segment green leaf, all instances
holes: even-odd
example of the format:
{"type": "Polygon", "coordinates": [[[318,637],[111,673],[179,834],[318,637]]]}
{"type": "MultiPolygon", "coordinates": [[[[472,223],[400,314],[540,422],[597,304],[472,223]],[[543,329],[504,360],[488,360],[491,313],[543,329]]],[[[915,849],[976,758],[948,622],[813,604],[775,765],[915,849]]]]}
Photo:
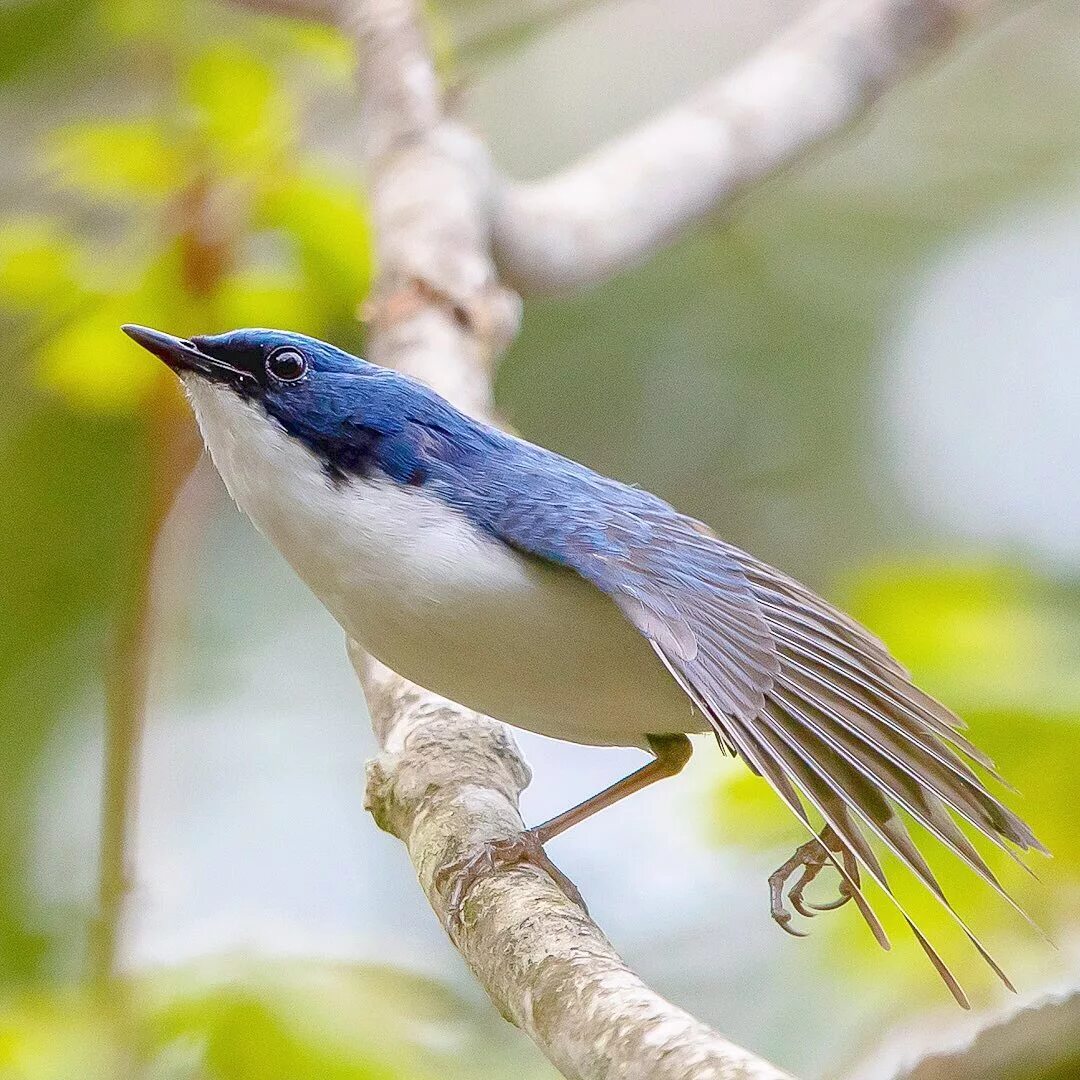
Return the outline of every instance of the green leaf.
{"type": "Polygon", "coordinates": [[[225,171],[247,174],[258,174],[270,167],[282,148],[290,141],[294,125],[287,101],[279,91],[276,78],[270,66],[251,52],[235,45],[211,47],[192,59],[186,75],[185,97],[191,109],[195,130],[205,142],[212,161],[225,171]]]}
{"type": "Polygon", "coordinates": [[[513,1076],[521,1080],[546,1080],[556,1073],[488,1009],[472,1007],[439,982],[388,967],[347,965],[312,961],[262,962],[227,956],[140,976],[118,990],[125,1000],[121,1023],[112,1003],[70,993],[7,998],[0,1007],[0,1075],[6,1080],[107,1080],[136,1075],[141,1080],[491,1080],[513,1076]]]}
{"type": "Polygon", "coordinates": [[[312,287],[335,296],[340,304],[354,311],[368,293],[374,273],[374,260],[371,224],[365,203],[356,187],[315,171],[291,173],[264,192],[255,209],[256,224],[265,228],[285,230],[294,242],[304,271],[312,287]]]}
{"type": "Polygon", "coordinates": [[[104,199],[126,201],[132,198],[159,199],[174,193],[184,182],[188,174],[184,153],[159,124],[149,120],[116,122],[93,122],[74,125],[55,131],[48,142],[45,161],[60,184],[104,199]]]}
{"type": "Polygon", "coordinates": [[[388,969],[296,962],[289,964],[231,963],[223,971],[220,965],[201,966],[158,981],[155,1001],[148,1001],[144,1025],[153,1046],[195,1045],[202,1048],[203,1075],[219,1080],[425,1080],[459,1075],[454,1057],[430,1045],[454,1045],[455,1028],[467,1014],[460,1003],[439,984],[388,969]]]}
{"type": "Polygon", "coordinates": [[[74,408],[97,413],[128,413],[133,411],[165,373],[162,366],[132,344],[119,329],[121,323],[131,320],[132,304],[121,300],[110,300],[69,325],[45,342],[36,358],[40,385],[60,395],[74,408]]]}

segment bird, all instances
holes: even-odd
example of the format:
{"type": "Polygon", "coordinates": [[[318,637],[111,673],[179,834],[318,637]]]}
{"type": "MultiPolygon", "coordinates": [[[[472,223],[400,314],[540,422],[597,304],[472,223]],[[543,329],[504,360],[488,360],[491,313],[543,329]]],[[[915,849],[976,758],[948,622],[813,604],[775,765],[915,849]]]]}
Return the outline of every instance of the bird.
{"type": "Polygon", "coordinates": [[[1027,824],[990,791],[988,780],[1001,781],[990,760],[964,734],[960,719],[923,690],[871,632],[791,577],[718,537],[712,529],[637,486],[628,485],[463,413],[421,382],[299,333],[257,328],[186,339],[130,323],[122,330],[180,376],[213,463],[232,497],[352,639],[398,674],[437,694],[517,727],[581,745],[641,747],[653,756],[650,762],[601,793],[517,837],[493,841],[443,871],[456,917],[481,866],[530,861],[545,868],[576,901],[581,896],[544,854],[545,842],[604,807],[682,769],[691,755],[690,734],[707,733],[770,785],[811,837],[769,879],[771,917],[800,937],[783,897],[802,915],[812,914],[803,890],[826,865],[839,873],[839,895],[820,910],[853,901],[880,945],[890,941],[864,890],[867,877],[892,901],[959,1005],[970,1007],[964,988],[894,893],[871,839],[892,853],[950,913],[975,949],[1009,989],[1009,978],[951,904],[904,821],[915,821],[1019,911],[958,820],[1012,855],[1044,848],[1027,824]]]}

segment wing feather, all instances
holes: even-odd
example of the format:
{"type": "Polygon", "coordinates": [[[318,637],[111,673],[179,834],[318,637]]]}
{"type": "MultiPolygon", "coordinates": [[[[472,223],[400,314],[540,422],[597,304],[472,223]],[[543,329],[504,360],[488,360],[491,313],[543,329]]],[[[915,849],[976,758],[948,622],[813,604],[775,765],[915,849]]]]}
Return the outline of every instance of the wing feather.
{"type": "Polygon", "coordinates": [[[686,527],[686,520],[669,511],[637,514],[638,532],[622,525],[616,534],[622,550],[616,565],[606,551],[575,553],[570,565],[609,595],[630,622],[667,657],[721,714],[749,720],[760,711],[780,665],[775,638],[739,565],[712,540],[686,527]]]}

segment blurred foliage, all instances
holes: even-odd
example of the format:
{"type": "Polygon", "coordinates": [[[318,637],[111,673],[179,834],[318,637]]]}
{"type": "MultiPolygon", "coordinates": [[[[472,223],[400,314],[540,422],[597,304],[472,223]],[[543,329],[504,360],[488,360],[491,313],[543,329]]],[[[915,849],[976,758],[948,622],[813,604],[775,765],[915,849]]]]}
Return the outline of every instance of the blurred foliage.
{"type": "Polygon", "coordinates": [[[11,0],[0,7],[0,85],[25,73],[33,65],[38,64],[49,69],[80,28],[92,0],[11,0]]]}
{"type": "Polygon", "coordinates": [[[364,208],[348,182],[334,177],[298,143],[297,113],[303,104],[281,70],[280,42],[258,54],[248,42],[205,35],[202,21],[161,10],[161,27],[115,2],[104,6],[117,54],[155,50],[166,74],[153,89],[161,104],[150,115],[112,119],[94,118],[58,126],[47,134],[39,159],[53,190],[70,197],[75,211],[116,215],[108,242],[79,231],[80,221],[32,218],[8,220],[0,234],[0,302],[27,313],[31,338],[44,341],[36,353],[40,382],[85,409],[126,411],[143,399],[154,381],[167,379],[115,333],[119,322],[196,326],[204,333],[277,320],[305,332],[348,335],[372,274],[369,231],[364,208]]]}
{"type": "MultiPolygon", "coordinates": [[[[110,1006],[71,994],[51,998],[25,993],[0,1010],[0,1075],[7,1080],[113,1080],[124,1075],[146,1080],[396,1080],[466,1080],[505,1076],[507,1041],[492,1022],[435,981],[385,968],[306,963],[261,964],[239,956],[218,962],[142,977],[126,988],[136,1005],[132,1014],[121,1018],[110,1006]]],[[[546,1071],[521,1074],[523,1078],[548,1075],[546,1071]]]]}
{"type": "Polygon", "coordinates": [[[40,756],[63,711],[97,671],[118,599],[130,593],[134,545],[141,543],[155,481],[148,473],[147,441],[165,437],[149,401],[155,388],[182,408],[168,374],[118,332],[122,322],[139,322],[183,333],[220,331],[242,325],[279,325],[348,341],[356,336],[355,313],[372,277],[370,225],[354,180],[303,144],[303,123],[315,97],[348,88],[349,54],[332,34],[318,28],[255,20],[200,3],[177,5],[136,0],[101,0],[80,5],[14,4],[2,9],[0,73],[31,99],[48,83],[61,104],[35,134],[21,168],[36,179],[35,190],[0,220],[0,323],[11,380],[0,435],[0,558],[4,563],[0,711],[5,717],[0,754],[4,781],[0,805],[0,973],[8,980],[32,976],[41,938],[25,909],[25,807],[40,756]],[[105,111],[91,87],[103,78],[126,80],[127,90],[105,111]],[[66,65],[67,30],[76,31],[84,66],[66,65]]]}
{"type": "MultiPolygon", "coordinates": [[[[17,1080],[88,1080],[125,1075],[136,1047],[141,1077],[209,1080],[524,1075],[520,1054],[500,1057],[501,1035],[439,986],[398,974],[294,963],[261,968],[233,955],[208,968],[143,976],[130,986],[134,1015],[122,1017],[79,987],[87,912],[43,907],[30,884],[35,785],[60,746],[98,722],[93,700],[118,602],[139,584],[130,580],[156,481],[150,463],[164,428],[151,406],[172,390],[166,375],[116,329],[129,320],[183,333],[277,324],[357,346],[355,312],[371,281],[370,228],[352,157],[351,51],[319,26],[263,19],[198,0],[12,0],[0,6],[0,186],[9,199],[0,222],[0,343],[7,375],[0,439],[0,909],[0,1076],[17,1080]]],[[[641,268],[582,297],[530,303],[523,334],[500,371],[499,397],[518,426],[535,439],[657,491],[721,528],[724,535],[818,584],[843,578],[833,595],[884,637],[924,684],[962,714],[1024,800],[1009,796],[1056,855],[1035,884],[990,852],[1010,888],[1053,931],[1068,932],[1080,900],[1080,845],[1072,825],[1069,764],[1080,749],[1080,594],[1073,582],[1042,578],[1009,562],[882,562],[882,553],[923,552],[932,541],[883,494],[873,361],[921,266],[1002,208],[1075,178],[1080,127],[1059,122],[1080,106],[1072,24],[1051,12],[1010,31],[1003,61],[982,45],[881,104],[874,125],[744,199],[723,224],[706,225],[641,268]]],[[[895,953],[883,959],[850,910],[816,919],[810,944],[821,978],[846,969],[814,1003],[765,1001],[752,1044],[796,1067],[851,1052],[852,1009],[886,1018],[926,996],[934,975],[900,928],[895,953]],[[834,1002],[825,1034],[806,1047],[773,1018],[786,1007],[819,1019],[834,1002]]],[[[455,88],[474,61],[492,68],[511,50],[531,49],[582,12],[620,6],[583,0],[450,0],[430,7],[441,70],[455,88]]],[[[714,840],[754,848],[753,861],[781,861],[803,837],[764,785],[733,764],[706,808],[714,840]]],[[[945,860],[935,867],[980,931],[1029,985],[1038,985],[1046,952],[1004,905],[945,860]]],[[[754,992],[794,977],[789,953],[758,959],[754,992]]],[[[936,940],[953,932],[929,899],[911,891],[904,899],[936,940]]],[[[990,982],[961,946],[947,951],[975,990],[990,982]]],[[[562,110],[562,65],[545,88],[562,110]]],[[[524,124],[541,168],[547,139],[524,124]]],[[[518,104],[506,103],[504,127],[519,129],[518,104]]],[[[596,42],[565,62],[592,65],[596,42]]]]}

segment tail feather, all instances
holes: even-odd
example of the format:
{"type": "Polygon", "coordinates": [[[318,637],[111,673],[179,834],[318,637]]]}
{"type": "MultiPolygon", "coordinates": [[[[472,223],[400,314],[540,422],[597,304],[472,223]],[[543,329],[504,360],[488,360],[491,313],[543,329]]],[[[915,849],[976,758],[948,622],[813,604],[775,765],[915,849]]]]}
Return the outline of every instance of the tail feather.
{"type": "MultiPolygon", "coordinates": [[[[802,822],[811,836],[815,835],[799,795],[789,778],[787,769],[754,730],[746,726],[741,726],[735,738],[742,755],[756,767],[771,783],[783,800],[802,822]]],[[[891,948],[891,943],[880,921],[867,900],[859,882],[849,873],[843,862],[827,851],[831,863],[846,883],[860,913],[880,946],[887,951],[891,948]]]]}
{"type": "MultiPolygon", "coordinates": [[[[899,909],[922,948],[959,1003],[967,1007],[967,998],[951,971],[896,898],[866,833],[876,836],[951,914],[991,970],[1011,989],[1009,979],[950,902],[900,815],[907,813],[1027,919],[951,814],[965,821],[1019,862],[1016,852],[1043,848],[1028,825],[988,790],[978,768],[1000,781],[989,758],[960,733],[962,722],[944,706],[918,688],[877,638],[805,587],[734,548],[727,549],[745,574],[755,601],[773,637],[779,668],[764,695],[764,706],[754,718],[735,718],[710,707],[684,678],[675,675],[720,736],[775,788],[782,799],[809,829],[806,805],[813,807],[833,829],[843,850],[855,857],[899,909]]],[[[888,938],[857,884],[845,871],[842,857],[833,860],[877,939],[887,947],[888,938]]]]}
{"type": "Polygon", "coordinates": [[[1000,888],[998,881],[977,851],[956,828],[947,815],[935,813],[935,801],[918,784],[918,775],[910,773],[908,767],[890,758],[869,742],[860,745],[838,721],[831,729],[828,721],[837,721],[836,717],[825,709],[809,704],[804,705],[777,693],[777,699],[788,715],[798,720],[806,729],[815,735],[852,769],[883,791],[994,886],[1000,888]]]}
{"type": "MultiPolygon", "coordinates": [[[[947,753],[949,744],[992,773],[994,764],[983,752],[960,733],[963,725],[957,717],[913,684],[906,673],[895,664],[888,664],[866,650],[860,650],[831,631],[829,621],[823,616],[815,620],[809,617],[802,622],[793,618],[789,609],[775,607],[764,600],[765,617],[778,641],[782,641],[793,654],[846,671],[849,677],[873,696],[898,710],[896,721],[904,726],[913,739],[926,741],[926,734],[932,734],[946,743],[939,748],[947,753]]],[[[758,594],[759,603],[763,602],[762,595],[758,594]]]]}
{"type": "MultiPolygon", "coordinates": [[[[772,751],[783,760],[808,798],[839,838],[866,868],[870,875],[898,909],[933,965],[961,1007],[970,1009],[970,1002],[955,976],[895,895],[875,854],[858,827],[851,819],[846,799],[838,791],[831,777],[812,761],[797,742],[784,734],[781,728],[771,723],[766,729],[772,751]]],[[[1000,971],[996,964],[991,964],[994,970],[1000,971]]]]}
{"type": "Polygon", "coordinates": [[[976,778],[972,769],[955,750],[993,774],[994,766],[989,757],[960,733],[951,714],[918,688],[882,667],[844,653],[842,649],[831,642],[790,627],[778,619],[774,627],[774,635],[782,648],[805,665],[831,673],[887,707],[898,710],[899,715],[895,721],[911,741],[923,746],[928,753],[941,755],[942,762],[971,778],[976,778]],[[945,744],[938,749],[926,736],[926,727],[945,744]]]}
{"type": "Polygon", "coordinates": [[[839,728],[872,743],[923,785],[949,804],[991,840],[1006,839],[1022,850],[1033,848],[1045,851],[1028,826],[988,791],[978,777],[941,743],[935,747],[926,733],[921,739],[909,735],[910,714],[905,718],[901,712],[902,705],[874,693],[874,688],[844,680],[842,671],[825,675],[788,654],[782,645],[782,672],[777,678],[800,699],[817,707],[827,709],[839,728]]]}
{"type": "MultiPolygon", "coordinates": [[[[855,801],[858,796],[853,796],[852,806],[866,824],[884,843],[915,875],[950,914],[976,949],[1009,990],[1015,990],[1010,980],[950,902],[922,853],[914,843],[901,818],[886,803],[886,814],[879,818],[874,815],[874,805],[855,801]]],[[[883,785],[891,795],[895,795],[891,782],[886,781],[883,785]]],[[[842,774],[842,766],[834,766],[833,775],[842,774]]],[[[1008,901],[1012,899],[998,886],[999,891],[1008,901]]],[[[910,808],[898,799],[906,810],[910,808]]],[[[977,864],[968,864],[977,869],[977,864]]],[[[992,881],[994,876],[987,871],[992,881]]]]}
{"type": "MultiPolygon", "coordinates": [[[[754,726],[736,722],[717,713],[658,645],[653,642],[654,651],[672,676],[702,714],[711,724],[722,747],[733,747],[743,758],[754,772],[764,777],[813,837],[814,831],[795,784],[800,783],[783,758],[761,737],[764,733],[754,726]]],[[[827,852],[834,867],[846,882],[857,907],[880,946],[886,950],[892,948],[888,936],[865,896],[859,882],[850,875],[842,861],[827,852]]],[[[876,858],[856,829],[850,829],[857,847],[863,847],[863,855],[876,864],[876,858]]],[[[829,820],[817,803],[811,798],[812,804],[829,820]]],[[[840,806],[840,815],[846,818],[846,807],[840,806]]]]}
{"type": "Polygon", "coordinates": [[[901,755],[882,745],[866,732],[850,727],[828,706],[820,702],[798,702],[778,693],[778,698],[789,712],[816,734],[852,767],[878,786],[1006,898],[1007,894],[983,858],[942,808],[942,804],[948,805],[979,828],[986,828],[989,822],[977,820],[968,801],[953,792],[928,770],[924,771],[901,755]]]}

